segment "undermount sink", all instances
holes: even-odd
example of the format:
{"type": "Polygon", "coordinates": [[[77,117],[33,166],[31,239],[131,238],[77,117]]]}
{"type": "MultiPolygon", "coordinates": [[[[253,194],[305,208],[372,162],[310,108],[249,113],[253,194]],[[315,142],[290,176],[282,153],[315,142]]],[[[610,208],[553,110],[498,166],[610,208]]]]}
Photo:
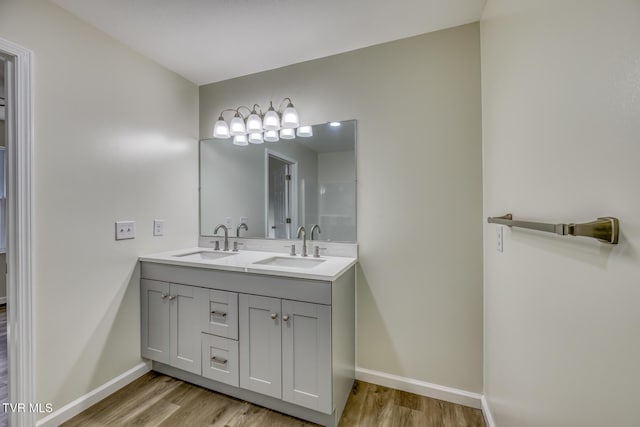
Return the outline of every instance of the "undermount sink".
{"type": "Polygon", "coordinates": [[[322,259],[311,259],[288,257],[281,257],[277,256],[279,257],[274,257],[255,262],[252,264],[257,264],[275,266],[285,267],[304,268],[312,268],[326,261],[322,259]]]}
{"type": "Polygon", "coordinates": [[[173,256],[182,258],[186,257],[205,260],[213,260],[227,257],[237,255],[237,253],[211,252],[213,251],[199,251],[193,252],[183,254],[175,255],[173,256]]]}

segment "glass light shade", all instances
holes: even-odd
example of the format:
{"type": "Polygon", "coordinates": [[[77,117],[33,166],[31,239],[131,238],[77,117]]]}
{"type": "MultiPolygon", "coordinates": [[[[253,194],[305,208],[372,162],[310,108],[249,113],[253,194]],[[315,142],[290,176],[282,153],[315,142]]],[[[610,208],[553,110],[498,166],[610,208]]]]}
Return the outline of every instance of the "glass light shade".
{"type": "Polygon", "coordinates": [[[280,138],[285,139],[294,139],[295,137],[295,129],[287,128],[280,130],[280,138]]]}
{"type": "Polygon", "coordinates": [[[284,111],[282,117],[282,128],[297,128],[299,125],[299,117],[297,111],[292,107],[287,107],[284,111]]]}
{"type": "Polygon", "coordinates": [[[238,135],[234,136],[233,143],[234,145],[241,146],[246,146],[248,145],[247,136],[244,134],[240,134],[242,135],[238,135]]]}
{"type": "Polygon", "coordinates": [[[246,133],[245,125],[244,120],[240,117],[236,116],[231,120],[230,127],[230,135],[232,136],[236,136],[241,135],[246,133]]]}
{"type": "Polygon", "coordinates": [[[263,126],[264,130],[280,130],[280,118],[277,112],[273,110],[269,110],[265,115],[263,121],[263,126]]]}
{"type": "Polygon", "coordinates": [[[332,127],[337,127],[341,126],[341,123],[339,122],[333,121],[335,122],[331,122],[328,124],[332,127]]]}
{"type": "Polygon", "coordinates": [[[259,115],[254,113],[247,118],[246,127],[246,129],[248,133],[253,133],[262,132],[263,128],[262,127],[262,121],[259,115]]]}
{"type": "Polygon", "coordinates": [[[278,131],[274,130],[264,131],[264,141],[271,142],[275,142],[279,141],[279,138],[278,131]]]}
{"type": "Polygon", "coordinates": [[[250,133],[247,141],[253,144],[261,144],[264,142],[263,138],[263,134],[260,132],[256,132],[254,133],[250,133]]]}
{"type": "Polygon", "coordinates": [[[296,134],[300,137],[309,137],[313,136],[312,126],[300,126],[297,130],[296,134]]]}
{"type": "Polygon", "coordinates": [[[214,126],[213,137],[215,138],[226,139],[230,137],[230,132],[229,127],[225,121],[223,120],[217,120],[214,126]]]}

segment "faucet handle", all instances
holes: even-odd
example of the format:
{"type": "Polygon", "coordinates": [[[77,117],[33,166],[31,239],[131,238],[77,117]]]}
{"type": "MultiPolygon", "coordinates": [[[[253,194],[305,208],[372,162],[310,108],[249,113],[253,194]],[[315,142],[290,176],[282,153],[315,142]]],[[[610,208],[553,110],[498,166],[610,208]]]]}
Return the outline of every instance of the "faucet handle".
{"type": "Polygon", "coordinates": [[[238,252],[238,246],[243,245],[245,244],[243,243],[239,243],[238,241],[234,241],[233,244],[233,252],[238,252]]]}
{"type": "Polygon", "coordinates": [[[295,244],[293,244],[289,246],[290,245],[287,245],[283,247],[290,248],[290,256],[296,256],[296,249],[295,244]]]}
{"type": "Polygon", "coordinates": [[[219,251],[220,249],[220,244],[219,240],[215,240],[214,243],[214,250],[219,251]]]}
{"type": "Polygon", "coordinates": [[[321,247],[317,245],[315,246],[314,247],[314,252],[313,256],[316,258],[319,258],[320,256],[320,250],[324,250],[328,249],[325,247],[321,247]]]}

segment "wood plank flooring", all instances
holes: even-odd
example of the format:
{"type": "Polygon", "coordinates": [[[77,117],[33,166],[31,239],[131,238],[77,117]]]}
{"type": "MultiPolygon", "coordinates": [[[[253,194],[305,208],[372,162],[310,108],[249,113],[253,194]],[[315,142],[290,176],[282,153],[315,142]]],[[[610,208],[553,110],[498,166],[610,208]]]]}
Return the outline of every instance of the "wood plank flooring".
{"type": "MultiPolygon", "coordinates": [[[[316,425],[259,406],[207,390],[161,374],[150,372],[62,425],[66,427],[138,426],[155,427],[203,427],[207,426],[232,427],[270,426],[279,427],[308,427],[316,425]]],[[[479,410],[363,382],[356,381],[341,420],[340,427],[406,427],[410,426],[433,427],[485,427],[483,416],[479,410]]]]}

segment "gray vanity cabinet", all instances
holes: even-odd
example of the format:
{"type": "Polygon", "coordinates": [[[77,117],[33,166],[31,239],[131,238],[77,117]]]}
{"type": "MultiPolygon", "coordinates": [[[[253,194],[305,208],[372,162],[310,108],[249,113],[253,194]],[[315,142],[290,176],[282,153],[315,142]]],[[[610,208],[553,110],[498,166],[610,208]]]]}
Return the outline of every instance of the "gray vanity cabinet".
{"type": "Polygon", "coordinates": [[[331,307],[327,305],[301,302],[297,301],[282,300],[282,362],[283,400],[328,414],[332,412],[332,379],[331,312],[331,307]]]}
{"type": "Polygon", "coordinates": [[[331,388],[331,308],[327,305],[302,302],[244,294],[239,295],[240,320],[240,387],[247,389],[328,414],[332,413],[331,388]]]}
{"type": "Polygon", "coordinates": [[[142,356],[190,372],[201,373],[201,348],[198,318],[198,293],[195,287],[151,280],[141,279],[142,310],[142,356]]]}
{"type": "Polygon", "coordinates": [[[282,394],[282,358],[281,335],[281,299],[245,294],[239,294],[239,308],[240,364],[240,387],[280,399],[282,394]]]}
{"type": "Polygon", "coordinates": [[[153,360],[154,370],[225,394],[326,426],[337,427],[354,381],[355,358],[355,267],[350,268],[333,281],[255,274],[159,263],[143,262],[141,266],[142,356],[153,360]]]}
{"type": "Polygon", "coordinates": [[[142,356],[160,362],[170,364],[170,314],[168,297],[170,292],[170,287],[169,283],[152,280],[141,279],[141,333],[142,347],[141,352],[142,356]]]}

